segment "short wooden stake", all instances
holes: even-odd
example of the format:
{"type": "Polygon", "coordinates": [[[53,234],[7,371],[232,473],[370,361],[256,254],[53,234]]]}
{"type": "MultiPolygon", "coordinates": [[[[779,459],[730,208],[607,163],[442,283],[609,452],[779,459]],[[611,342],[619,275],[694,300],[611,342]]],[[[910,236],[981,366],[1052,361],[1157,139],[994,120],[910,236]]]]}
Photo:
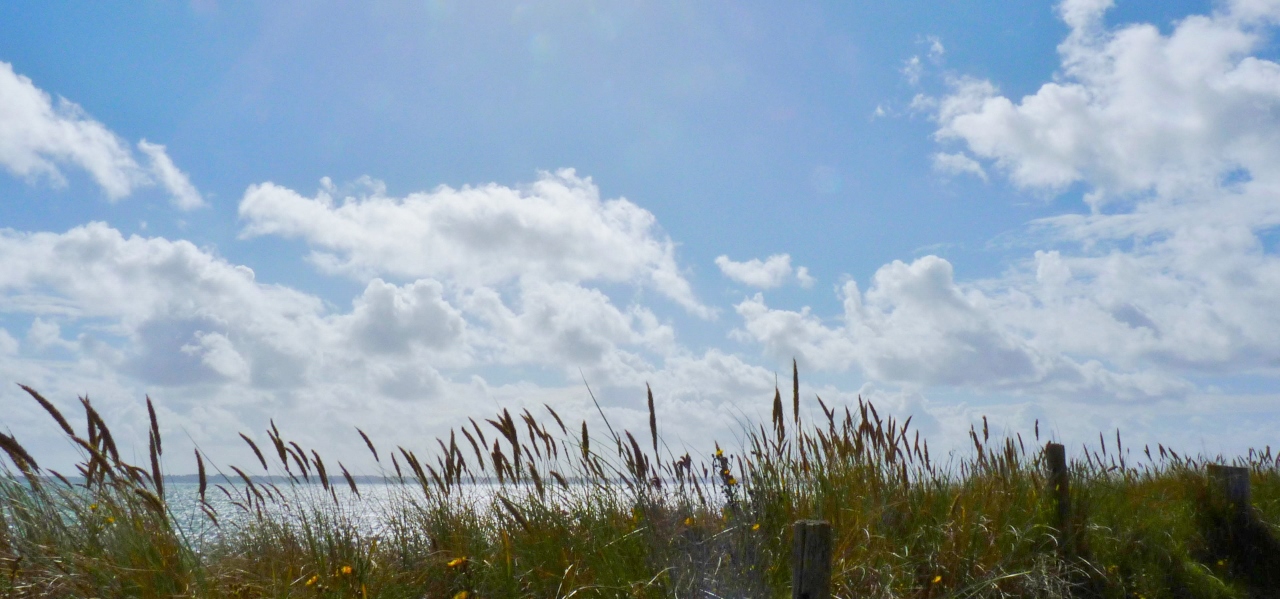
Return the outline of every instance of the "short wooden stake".
{"type": "Polygon", "coordinates": [[[831,593],[832,527],[828,521],[802,520],[795,522],[792,558],[792,599],[830,599],[831,593]]]}
{"type": "Polygon", "coordinates": [[[1072,537],[1070,487],[1070,480],[1065,451],[1065,447],[1061,444],[1051,442],[1046,445],[1045,456],[1049,473],[1048,482],[1048,490],[1056,502],[1056,520],[1055,525],[1063,536],[1060,540],[1064,547],[1069,547],[1072,537]]]}

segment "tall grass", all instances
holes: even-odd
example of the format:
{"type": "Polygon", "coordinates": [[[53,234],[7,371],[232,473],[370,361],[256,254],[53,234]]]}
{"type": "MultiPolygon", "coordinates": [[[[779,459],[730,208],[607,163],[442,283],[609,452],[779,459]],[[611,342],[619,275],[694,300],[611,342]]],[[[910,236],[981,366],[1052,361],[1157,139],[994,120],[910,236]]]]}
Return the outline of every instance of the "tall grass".
{"type": "Polygon", "coordinates": [[[753,424],[738,447],[720,446],[704,457],[663,451],[651,392],[649,431],[590,431],[587,423],[566,423],[549,405],[543,414],[502,412],[489,419],[468,421],[428,450],[383,446],[356,430],[393,486],[376,501],[343,464],[287,439],[272,422],[264,443],[242,434],[257,463],[228,467],[229,477],[210,476],[198,451],[199,497],[173,497],[164,487],[161,431],[150,409],[149,462],[138,467],[121,459],[110,430],[88,400],[82,400],[87,427],[81,436],[48,400],[27,389],[83,453],[74,478],[42,468],[14,437],[0,436],[0,447],[13,462],[0,473],[0,597],[789,597],[790,524],[801,518],[830,520],[835,531],[833,580],[838,597],[1273,597],[1279,571],[1274,541],[1280,517],[1280,469],[1269,449],[1234,460],[1250,468],[1254,495],[1247,548],[1204,478],[1205,457],[1186,457],[1161,446],[1138,453],[1102,439],[1072,463],[1073,536],[1057,530],[1055,505],[1046,485],[1039,434],[994,439],[985,425],[971,430],[972,453],[940,463],[909,423],[881,416],[869,402],[838,410],[816,400],[823,416],[814,423],[801,419],[798,377],[794,375],[789,414],[780,391],[774,394],[771,422],[753,424]],[[181,518],[176,502],[198,502],[197,517],[181,518]]]}

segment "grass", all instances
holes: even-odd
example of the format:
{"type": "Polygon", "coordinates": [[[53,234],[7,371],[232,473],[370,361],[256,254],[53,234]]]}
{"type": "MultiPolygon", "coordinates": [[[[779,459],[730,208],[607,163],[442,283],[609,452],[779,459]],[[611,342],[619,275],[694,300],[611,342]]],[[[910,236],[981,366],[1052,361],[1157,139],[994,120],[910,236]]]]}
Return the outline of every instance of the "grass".
{"type": "Polygon", "coordinates": [[[663,452],[650,393],[650,431],[589,431],[587,423],[566,423],[548,406],[544,415],[507,412],[454,429],[430,454],[382,446],[358,432],[393,484],[390,496],[373,502],[342,464],[285,439],[273,423],[262,446],[244,434],[259,463],[228,468],[233,478],[212,486],[201,453],[199,500],[167,495],[161,470],[162,442],[152,410],[149,464],[121,461],[109,428],[87,400],[82,400],[88,429],[82,437],[45,398],[27,388],[83,453],[75,478],[41,468],[13,437],[0,436],[0,447],[13,463],[0,474],[0,597],[789,597],[790,525],[798,519],[821,518],[834,525],[833,591],[837,597],[1270,597],[1280,585],[1276,527],[1280,520],[1280,469],[1269,449],[1234,460],[1250,469],[1254,501],[1244,516],[1218,501],[1204,473],[1206,458],[1182,456],[1162,446],[1137,452],[1101,441],[1071,464],[1072,520],[1058,523],[1037,434],[995,440],[985,428],[972,430],[970,456],[939,464],[909,423],[881,417],[869,403],[838,411],[820,403],[822,420],[801,421],[797,376],[789,412],[776,392],[771,422],[752,425],[738,448],[720,447],[704,458],[663,452]],[[196,517],[181,517],[173,507],[180,501],[200,501],[196,517]]]}

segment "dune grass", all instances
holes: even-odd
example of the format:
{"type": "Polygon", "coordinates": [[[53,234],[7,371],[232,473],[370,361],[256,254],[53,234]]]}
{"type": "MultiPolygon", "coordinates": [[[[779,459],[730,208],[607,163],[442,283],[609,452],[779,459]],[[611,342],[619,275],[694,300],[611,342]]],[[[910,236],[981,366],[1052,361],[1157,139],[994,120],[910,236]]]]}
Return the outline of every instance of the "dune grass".
{"type": "Polygon", "coordinates": [[[1250,469],[1253,499],[1245,549],[1225,507],[1215,504],[1200,457],[1187,457],[1161,446],[1135,451],[1104,440],[1071,463],[1074,535],[1058,531],[1038,433],[997,439],[984,427],[971,430],[972,452],[940,463],[908,422],[881,417],[870,403],[837,410],[817,401],[823,417],[814,423],[802,420],[796,375],[788,407],[776,392],[770,421],[745,431],[740,447],[719,446],[709,456],[674,455],[661,444],[651,393],[649,431],[590,431],[586,423],[566,423],[551,409],[469,421],[420,456],[411,448],[383,447],[356,430],[393,485],[375,502],[343,465],[283,437],[273,422],[262,445],[246,434],[258,463],[228,467],[229,480],[206,475],[207,457],[199,453],[199,497],[179,497],[165,491],[159,427],[151,410],[149,464],[132,465],[120,458],[109,428],[85,399],[86,434],[81,436],[47,400],[27,389],[83,453],[73,478],[42,468],[14,437],[0,437],[12,465],[0,472],[0,597],[789,597],[790,525],[803,517],[829,520],[834,530],[833,585],[837,597],[1275,597],[1280,567],[1274,542],[1280,517],[1280,469],[1269,449],[1233,460],[1250,469]],[[200,510],[176,510],[181,501],[200,510]]]}

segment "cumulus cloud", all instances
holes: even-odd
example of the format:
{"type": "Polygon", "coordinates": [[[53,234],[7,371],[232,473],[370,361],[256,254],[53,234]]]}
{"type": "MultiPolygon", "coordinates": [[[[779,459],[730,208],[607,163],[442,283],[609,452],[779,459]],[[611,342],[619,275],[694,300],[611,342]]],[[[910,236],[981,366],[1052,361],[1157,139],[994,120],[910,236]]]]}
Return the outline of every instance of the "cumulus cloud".
{"type": "MultiPolygon", "coordinates": [[[[308,435],[322,445],[353,421],[350,413],[405,440],[474,416],[496,397],[513,404],[552,393],[585,394],[580,377],[586,376],[606,405],[637,405],[645,382],[663,383],[670,408],[710,415],[731,398],[713,383],[733,371],[754,373],[758,381],[727,385],[730,389],[755,388],[770,380],[768,373],[716,352],[695,357],[676,342],[674,329],[641,304],[619,306],[604,292],[569,282],[525,278],[502,288],[452,285],[426,277],[399,284],[374,278],[344,308],[291,288],[259,282],[250,268],[229,262],[186,241],[123,235],[107,224],[93,223],[61,233],[0,232],[0,313],[32,317],[30,330],[21,344],[6,332],[0,338],[0,373],[41,389],[52,397],[72,398],[89,390],[105,398],[99,408],[112,419],[136,416],[136,400],[146,393],[162,402],[169,418],[211,448],[217,431],[251,429],[272,416],[311,423],[308,435]],[[512,369],[542,381],[539,385],[508,381],[512,369]],[[491,386],[481,374],[500,380],[491,386]]],[[[15,417],[14,426],[40,421],[35,412],[15,417]]],[[[586,416],[584,411],[562,410],[567,415],[586,416]]]]}
{"type": "Polygon", "coordinates": [[[667,355],[676,349],[674,331],[646,308],[634,305],[626,309],[619,308],[601,291],[565,283],[524,282],[515,301],[507,304],[494,289],[483,288],[467,294],[461,301],[467,313],[486,326],[484,336],[475,342],[496,363],[508,365],[533,364],[574,375],[584,372],[594,380],[607,384],[638,384],[643,373],[653,370],[645,354],[667,355]]]}
{"type": "Polygon", "coordinates": [[[1059,13],[1064,21],[1074,30],[1078,31],[1097,24],[1105,12],[1114,6],[1114,0],[1063,0],[1058,9],[1059,13]]]}
{"type": "Polygon", "coordinates": [[[769,352],[778,356],[795,355],[814,368],[834,371],[857,366],[873,380],[924,385],[1060,393],[1101,392],[1128,397],[1145,397],[1181,391],[1186,385],[1145,374],[1116,375],[1094,362],[1080,363],[1057,351],[1042,349],[1035,338],[1014,327],[1000,316],[1008,300],[961,288],[955,281],[951,264],[941,258],[929,255],[910,264],[896,261],[879,269],[865,295],[852,280],[842,290],[844,310],[839,326],[829,326],[805,310],[798,312],[768,308],[759,294],[736,306],[745,323],[736,336],[762,343],[769,352]]]}
{"type": "Polygon", "coordinates": [[[180,351],[185,354],[199,356],[202,364],[224,378],[239,382],[244,382],[248,380],[250,371],[250,364],[236,349],[231,340],[223,334],[200,331],[194,331],[191,342],[180,347],[180,351]]]}
{"type": "Polygon", "coordinates": [[[1020,185],[1052,189],[1080,180],[1090,187],[1091,213],[1047,218],[1032,224],[1050,243],[1067,243],[1061,250],[1038,252],[1021,271],[1035,277],[1014,275],[996,284],[1018,290],[1026,299],[1024,307],[1005,311],[1006,317],[1063,352],[1097,356],[1117,365],[1152,364],[1173,372],[1276,374],[1280,361],[1276,332],[1280,330],[1280,260],[1262,237],[1280,225],[1280,203],[1276,203],[1280,169],[1280,64],[1251,55],[1264,44],[1265,26],[1280,16],[1280,4],[1236,1],[1210,16],[1193,15],[1178,22],[1167,36],[1147,23],[1104,30],[1099,20],[1111,2],[1075,0],[1060,7],[1072,31],[1060,48],[1065,77],[1016,103],[995,94],[990,83],[970,81],[941,104],[939,137],[963,141],[977,156],[991,160],[1020,185]]]}
{"type": "Polygon", "coordinates": [[[1216,184],[1224,173],[1242,169],[1257,177],[1274,177],[1274,166],[1280,158],[1280,119],[1274,109],[1280,101],[1280,64],[1251,55],[1266,41],[1258,25],[1277,13],[1235,4],[1225,13],[1184,18],[1168,36],[1149,23],[1103,30],[1099,19],[1112,2],[1097,0],[1072,0],[1059,7],[1072,32],[1059,48],[1062,58],[1062,78],[1017,101],[1000,95],[995,85],[983,80],[958,78],[953,93],[942,99],[937,114],[940,140],[961,142],[977,158],[992,161],[1020,187],[1058,189],[1079,181],[1092,186],[1095,205],[1143,191],[1169,196],[1191,193],[1216,184]]]}
{"type": "Polygon", "coordinates": [[[95,223],[60,234],[0,234],[0,289],[8,312],[38,314],[27,337],[33,348],[80,350],[87,337],[102,340],[121,349],[117,366],[144,382],[166,385],[239,382],[261,389],[282,389],[357,379],[368,365],[411,365],[419,370],[456,369],[479,365],[534,365],[599,373],[601,382],[635,384],[638,372],[652,370],[648,360],[677,351],[673,330],[642,305],[619,308],[604,292],[565,282],[522,281],[509,298],[489,286],[468,289],[449,295],[441,282],[423,278],[399,286],[374,278],[346,311],[336,311],[312,295],[281,286],[259,283],[248,268],[231,264],[186,242],[124,235],[102,223],[95,223]],[[66,328],[80,329],[80,345],[64,339],[66,328]],[[99,320],[109,326],[83,326],[99,320]]]}
{"type": "Polygon", "coordinates": [[[815,281],[804,266],[793,269],[790,254],[775,254],[763,261],[754,258],[744,262],[736,262],[723,255],[716,258],[715,263],[726,277],[743,284],[764,289],[776,288],[793,279],[803,287],[810,288],[815,281]]]}
{"type": "Polygon", "coordinates": [[[459,341],[465,331],[465,320],[459,312],[444,299],[442,284],[433,280],[419,280],[401,287],[376,279],[370,282],[361,296],[355,300],[352,313],[341,324],[360,349],[377,354],[406,353],[414,343],[430,348],[445,349],[459,341]]]}
{"type": "Polygon", "coordinates": [[[149,167],[143,167],[138,163],[130,146],[104,125],[88,116],[81,107],[63,98],[55,101],[28,78],[16,73],[10,63],[0,62],[0,164],[16,176],[32,180],[43,179],[58,187],[67,184],[61,166],[72,166],[85,170],[101,188],[108,198],[114,201],[129,195],[138,189],[159,183],[170,193],[172,203],[180,209],[189,210],[205,205],[201,195],[168,156],[164,146],[141,141],[137,148],[149,158],[149,167]]]}
{"type": "Polygon", "coordinates": [[[28,343],[35,349],[39,351],[45,351],[56,348],[61,349],[75,349],[75,344],[62,338],[61,326],[56,322],[37,317],[33,320],[26,337],[28,343]]]}
{"type": "Polygon", "coordinates": [[[951,92],[940,98],[920,97],[913,105],[934,114],[939,142],[962,145],[962,151],[935,154],[938,170],[984,175],[987,164],[1020,187],[1050,194],[1081,183],[1089,210],[1030,222],[1024,244],[1043,245],[998,277],[958,282],[949,262],[933,256],[882,266],[864,292],[852,280],[842,288],[843,313],[835,319],[769,307],[758,294],[736,306],[743,322],[734,337],[758,343],[773,356],[797,355],[817,369],[858,369],[871,380],[897,384],[1007,391],[1038,396],[1157,399],[1202,394],[1206,378],[1243,375],[1280,376],[1280,259],[1268,236],[1280,226],[1280,119],[1280,64],[1255,56],[1280,15],[1280,3],[1237,1],[1210,15],[1194,15],[1177,22],[1167,35],[1149,23],[1108,27],[1102,19],[1112,3],[1107,0],[1069,0],[1058,7],[1071,32],[1060,47],[1063,71],[1033,94],[1016,101],[1002,95],[992,81],[953,77],[951,92]]]}
{"type": "Polygon", "coordinates": [[[587,281],[633,283],[652,287],[695,314],[708,317],[714,313],[698,301],[676,263],[674,242],[658,232],[654,215],[625,199],[602,200],[594,183],[567,169],[542,175],[534,184],[518,189],[495,184],[457,189],[445,187],[400,198],[389,198],[376,187],[363,196],[335,199],[333,186],[325,186],[313,199],[272,183],[250,186],[239,207],[245,236],[275,235],[303,239],[315,249],[311,259],[327,271],[361,277],[380,274],[404,278],[435,277],[468,287],[493,286],[520,280],[576,283],[587,281]]]}
{"type": "Polygon", "coordinates": [[[801,266],[796,268],[795,275],[797,281],[800,286],[807,289],[812,287],[817,280],[809,273],[808,267],[801,266]]]}

